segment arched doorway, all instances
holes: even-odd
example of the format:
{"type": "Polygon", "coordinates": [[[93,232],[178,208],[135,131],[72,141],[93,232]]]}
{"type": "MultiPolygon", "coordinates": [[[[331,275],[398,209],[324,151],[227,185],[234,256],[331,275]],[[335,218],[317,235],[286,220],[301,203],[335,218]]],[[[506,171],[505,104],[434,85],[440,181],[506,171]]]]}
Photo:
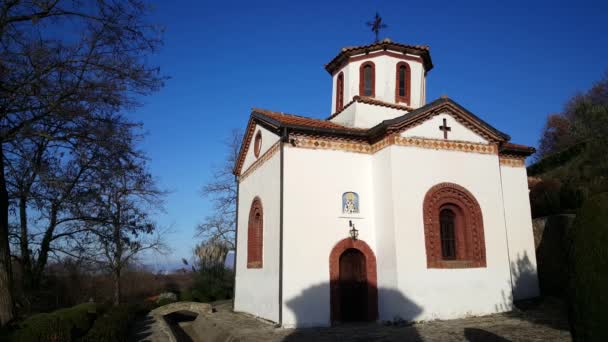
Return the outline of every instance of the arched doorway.
{"type": "Polygon", "coordinates": [[[365,257],[358,249],[347,249],[340,257],[339,283],[340,289],[340,309],[342,321],[364,321],[367,317],[367,276],[365,266],[365,257]]]}
{"type": "Polygon", "coordinates": [[[377,294],[376,258],[370,247],[364,241],[347,238],[336,244],[330,255],[330,299],[331,319],[332,323],[350,321],[374,321],[378,318],[377,294]]]}

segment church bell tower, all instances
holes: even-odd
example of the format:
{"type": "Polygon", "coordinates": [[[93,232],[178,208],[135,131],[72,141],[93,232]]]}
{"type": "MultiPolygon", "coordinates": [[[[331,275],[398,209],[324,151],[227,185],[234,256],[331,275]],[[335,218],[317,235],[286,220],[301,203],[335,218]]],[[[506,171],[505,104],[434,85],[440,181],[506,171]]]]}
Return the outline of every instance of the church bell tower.
{"type": "Polygon", "coordinates": [[[414,45],[409,45],[393,42],[388,38],[369,45],[342,48],[338,55],[325,65],[325,68],[332,77],[333,88],[331,112],[335,114],[340,112],[354,100],[361,99],[368,101],[377,101],[404,107],[413,110],[426,104],[426,75],[433,67],[428,46],[414,45]]]}

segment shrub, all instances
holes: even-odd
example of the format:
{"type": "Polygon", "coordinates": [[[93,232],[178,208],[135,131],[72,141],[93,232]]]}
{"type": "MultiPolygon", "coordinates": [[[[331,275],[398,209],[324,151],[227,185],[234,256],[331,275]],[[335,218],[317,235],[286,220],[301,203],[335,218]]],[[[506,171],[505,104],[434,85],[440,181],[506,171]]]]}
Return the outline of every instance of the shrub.
{"type": "Polygon", "coordinates": [[[209,269],[202,269],[197,272],[195,276],[195,282],[192,291],[192,296],[196,301],[207,302],[219,300],[230,299],[233,291],[233,272],[230,270],[222,267],[221,268],[209,269]]]}
{"type": "Polygon", "coordinates": [[[608,193],[602,193],[588,199],[581,208],[574,223],[572,246],[570,256],[570,322],[572,334],[575,341],[608,341],[608,297],[605,292],[608,287],[608,240],[608,193]]]}
{"type": "Polygon", "coordinates": [[[191,290],[185,290],[180,293],[179,298],[180,301],[189,301],[187,302],[195,301],[195,299],[191,290]]]}
{"type": "Polygon", "coordinates": [[[127,341],[130,327],[139,313],[141,313],[142,308],[135,305],[121,305],[110,309],[103,315],[96,320],[93,326],[85,336],[82,341],[87,342],[118,342],[127,341]]]}
{"type": "Polygon", "coordinates": [[[74,339],[83,336],[90,329],[96,314],[96,303],[84,303],[70,308],[61,309],[52,313],[57,315],[70,326],[71,335],[74,339]]]}
{"type": "Polygon", "coordinates": [[[52,313],[40,313],[32,316],[23,321],[19,326],[17,331],[13,335],[12,341],[17,342],[71,342],[71,338],[70,327],[67,321],[63,320],[59,315],[52,313]]]}
{"type": "Polygon", "coordinates": [[[161,298],[156,302],[156,306],[158,307],[162,306],[176,302],[177,301],[169,298],[161,298]]]}

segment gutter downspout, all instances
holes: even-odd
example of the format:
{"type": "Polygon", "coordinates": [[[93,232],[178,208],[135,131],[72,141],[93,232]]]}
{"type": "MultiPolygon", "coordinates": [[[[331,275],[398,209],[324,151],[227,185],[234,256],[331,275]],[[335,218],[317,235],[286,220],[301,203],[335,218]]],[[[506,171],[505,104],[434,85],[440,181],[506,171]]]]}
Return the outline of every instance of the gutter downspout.
{"type": "Polygon", "coordinates": [[[233,285],[232,306],[232,310],[235,311],[236,288],[237,261],[238,239],[238,230],[239,196],[239,191],[240,183],[238,178],[235,174],[236,190],[237,195],[236,200],[235,235],[234,251],[233,272],[234,272],[233,277],[233,285]]]}
{"type": "Polygon", "coordinates": [[[511,265],[511,256],[510,252],[509,243],[506,213],[505,205],[504,190],[502,173],[502,169],[500,163],[500,154],[498,154],[498,163],[500,182],[501,196],[502,200],[503,218],[505,230],[506,245],[507,249],[508,265],[510,280],[510,284],[512,300],[513,301],[515,300],[514,295],[513,281],[513,277],[511,265]]]}
{"type": "Polygon", "coordinates": [[[279,326],[283,326],[283,239],[284,205],[284,145],[288,140],[288,133],[286,128],[283,128],[280,140],[280,204],[279,249],[279,293],[278,297],[279,303],[279,317],[278,322],[279,326]]]}

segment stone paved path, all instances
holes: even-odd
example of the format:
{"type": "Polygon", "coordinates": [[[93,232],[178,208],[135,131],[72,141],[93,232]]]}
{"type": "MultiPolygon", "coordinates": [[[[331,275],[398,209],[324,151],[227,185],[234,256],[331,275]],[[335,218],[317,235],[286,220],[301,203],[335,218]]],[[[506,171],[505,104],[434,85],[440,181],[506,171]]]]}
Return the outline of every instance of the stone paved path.
{"type": "Polygon", "coordinates": [[[509,313],[445,321],[434,321],[418,323],[410,326],[388,326],[378,323],[342,325],[330,328],[288,329],[276,328],[271,324],[243,314],[237,314],[230,311],[230,303],[225,302],[214,305],[218,312],[207,315],[207,319],[217,326],[230,332],[235,340],[256,342],[277,341],[312,341],[316,342],[337,341],[451,341],[495,341],[499,342],[512,341],[571,341],[563,309],[560,302],[549,299],[539,303],[530,304],[522,309],[509,313]]]}

